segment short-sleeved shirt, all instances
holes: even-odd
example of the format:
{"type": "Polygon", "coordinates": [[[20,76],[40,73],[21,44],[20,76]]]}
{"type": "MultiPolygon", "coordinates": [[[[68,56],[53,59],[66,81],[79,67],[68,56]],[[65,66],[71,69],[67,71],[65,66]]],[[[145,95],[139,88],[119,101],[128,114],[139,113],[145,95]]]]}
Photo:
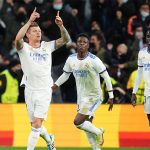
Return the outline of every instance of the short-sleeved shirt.
{"type": "Polygon", "coordinates": [[[23,44],[23,48],[20,50],[18,52],[20,58],[22,69],[24,73],[26,81],[25,86],[33,90],[37,90],[50,88],[53,85],[53,81],[51,75],[51,67],[52,61],[51,54],[55,49],[55,41],[48,42],[42,41],[40,46],[39,48],[35,48],[31,47],[28,43],[24,42],[23,44]]]}
{"type": "Polygon", "coordinates": [[[143,77],[145,84],[145,88],[144,95],[146,96],[150,96],[150,52],[148,51],[148,47],[146,47],[144,48],[139,51],[138,58],[138,67],[142,67],[143,69],[143,77]]]}
{"type": "Polygon", "coordinates": [[[79,60],[77,56],[77,54],[74,54],[68,57],[68,58],[63,69],[65,71],[63,72],[73,73],[74,77],[75,77],[77,89],[78,102],[79,104],[79,101],[89,100],[94,101],[98,98],[102,97],[101,96],[102,91],[100,85],[100,76],[98,76],[106,70],[106,68],[100,59],[94,55],[89,52],[87,56],[87,57],[82,60],[79,60]]]}

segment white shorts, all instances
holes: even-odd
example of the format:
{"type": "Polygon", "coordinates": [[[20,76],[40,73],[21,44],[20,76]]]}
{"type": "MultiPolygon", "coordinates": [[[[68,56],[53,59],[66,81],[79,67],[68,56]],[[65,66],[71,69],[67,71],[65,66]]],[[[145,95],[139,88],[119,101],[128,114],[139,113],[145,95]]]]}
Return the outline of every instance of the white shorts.
{"type": "Polygon", "coordinates": [[[144,96],[144,110],[146,114],[150,114],[150,96],[144,96]]]}
{"type": "Polygon", "coordinates": [[[52,92],[51,88],[47,90],[36,90],[38,91],[27,89],[29,88],[25,88],[25,98],[28,114],[30,120],[32,123],[35,117],[37,118],[41,118],[45,120],[46,120],[48,112],[49,105],[51,101],[52,92]]]}
{"type": "Polygon", "coordinates": [[[99,98],[94,101],[85,100],[78,103],[78,110],[77,108],[78,113],[86,115],[93,116],[95,111],[96,111],[96,110],[100,105],[102,102],[103,101],[99,98]]]}

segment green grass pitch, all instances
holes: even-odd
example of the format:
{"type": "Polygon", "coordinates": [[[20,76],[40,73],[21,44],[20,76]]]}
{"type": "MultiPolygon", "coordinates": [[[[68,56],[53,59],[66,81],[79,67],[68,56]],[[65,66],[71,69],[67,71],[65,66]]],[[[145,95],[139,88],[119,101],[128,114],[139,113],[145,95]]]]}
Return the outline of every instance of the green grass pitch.
{"type": "MultiPolygon", "coordinates": [[[[102,150],[150,150],[150,148],[102,148],[102,150]]],[[[0,150],[26,150],[26,148],[22,147],[16,148],[18,147],[0,147],[0,150]]],[[[57,150],[93,150],[90,148],[57,148],[57,150]]],[[[47,150],[47,148],[35,148],[35,150],[47,150]]]]}

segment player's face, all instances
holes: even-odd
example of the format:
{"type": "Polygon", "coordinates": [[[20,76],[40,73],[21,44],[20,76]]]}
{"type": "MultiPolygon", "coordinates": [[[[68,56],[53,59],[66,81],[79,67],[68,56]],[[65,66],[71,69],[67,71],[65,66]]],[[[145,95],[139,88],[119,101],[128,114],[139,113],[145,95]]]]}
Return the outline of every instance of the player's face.
{"type": "Polygon", "coordinates": [[[79,37],[77,40],[77,51],[84,52],[84,51],[88,51],[89,47],[89,40],[85,37],[79,37]]]}
{"type": "Polygon", "coordinates": [[[147,30],[146,37],[146,42],[149,46],[150,44],[150,29],[148,32],[147,30]]]}
{"type": "Polygon", "coordinates": [[[28,36],[29,41],[40,41],[41,39],[41,31],[40,27],[32,27],[28,30],[27,34],[27,38],[28,36]]]}

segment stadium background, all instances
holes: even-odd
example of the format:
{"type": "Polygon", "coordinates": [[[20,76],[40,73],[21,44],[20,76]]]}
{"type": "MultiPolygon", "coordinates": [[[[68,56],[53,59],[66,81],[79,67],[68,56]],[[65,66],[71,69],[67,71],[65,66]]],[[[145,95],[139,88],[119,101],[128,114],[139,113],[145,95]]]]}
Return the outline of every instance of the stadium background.
{"type": "MultiPolygon", "coordinates": [[[[69,45],[65,45],[60,49],[53,53],[52,76],[55,81],[62,72],[62,69],[67,58],[71,54],[76,52],[76,44],[74,43],[78,34],[84,32],[88,34],[90,38],[90,52],[96,55],[104,62],[111,77],[114,87],[115,97],[114,102],[117,103],[111,113],[107,111],[108,106],[104,104],[97,110],[94,122],[97,126],[104,127],[106,131],[105,138],[104,149],[107,147],[111,149],[113,147],[117,148],[128,147],[143,147],[150,147],[150,132],[146,116],[143,110],[143,105],[139,105],[135,108],[129,105],[137,67],[137,56],[139,49],[146,46],[145,39],[145,33],[150,27],[150,0],[64,0],[63,7],[60,11],[60,15],[62,18],[66,27],[70,34],[73,42],[69,45]]],[[[20,88],[19,85],[23,72],[19,69],[14,75],[11,71],[11,67],[17,64],[19,59],[14,44],[14,39],[16,34],[21,27],[26,22],[35,6],[37,7],[37,11],[41,14],[40,20],[37,20],[43,32],[43,39],[47,41],[57,39],[60,35],[58,27],[55,25],[54,21],[57,10],[54,10],[53,5],[53,0],[0,0],[0,103],[12,103],[10,104],[0,104],[0,150],[4,149],[8,150],[12,147],[20,147],[17,149],[23,149],[26,145],[28,135],[30,131],[30,124],[27,115],[25,104],[13,104],[16,103],[24,103],[24,99],[23,88],[20,88]],[[7,91],[5,89],[10,81],[9,79],[3,80],[4,71],[10,71],[5,73],[6,77],[10,74],[15,83],[17,82],[18,84],[11,84],[7,91]],[[10,101],[3,101],[2,95],[5,93],[10,99],[10,101]]],[[[76,103],[76,92],[74,79],[72,76],[71,79],[60,88],[59,92],[53,94],[52,103],[59,103],[57,104],[51,104],[49,112],[48,119],[45,125],[48,129],[48,131],[54,133],[56,137],[56,147],[83,147],[90,147],[85,136],[81,131],[76,129],[73,124],[73,119],[76,113],[76,108],[75,104],[65,104],[68,103],[76,103]]],[[[142,83],[138,92],[138,104],[144,104],[143,94],[144,88],[142,83]]],[[[45,146],[44,141],[40,140],[38,144],[39,148],[45,146]]],[[[105,94],[104,101],[105,104],[109,95],[105,94]]],[[[102,83],[104,93],[106,92],[104,83],[102,83]]],[[[62,4],[62,0],[54,0],[58,1],[62,4]]]]}

